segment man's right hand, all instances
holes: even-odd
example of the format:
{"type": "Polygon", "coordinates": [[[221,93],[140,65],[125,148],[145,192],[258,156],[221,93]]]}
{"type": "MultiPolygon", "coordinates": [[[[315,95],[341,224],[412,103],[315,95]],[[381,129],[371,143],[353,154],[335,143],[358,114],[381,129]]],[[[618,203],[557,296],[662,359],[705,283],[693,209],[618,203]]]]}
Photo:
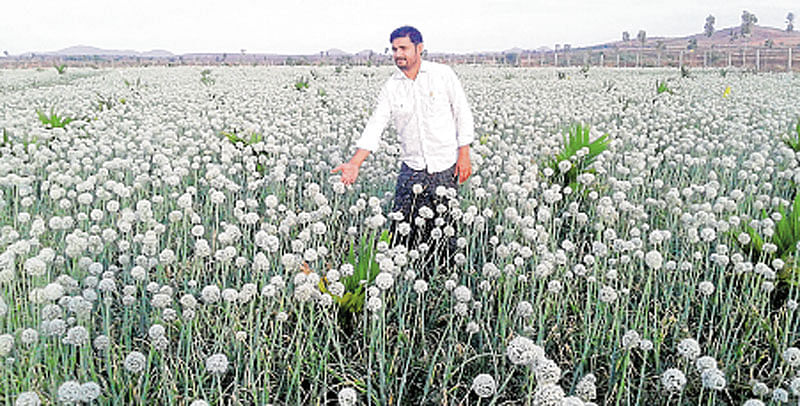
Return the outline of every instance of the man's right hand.
{"type": "Polygon", "coordinates": [[[332,170],[331,173],[342,172],[341,181],[344,185],[349,185],[354,183],[358,175],[359,169],[359,165],[349,162],[341,164],[332,170]]]}
{"type": "Polygon", "coordinates": [[[340,171],[342,172],[341,182],[347,185],[353,184],[357,178],[360,166],[371,152],[369,150],[358,148],[351,160],[338,166],[330,172],[333,173],[340,171]]]}

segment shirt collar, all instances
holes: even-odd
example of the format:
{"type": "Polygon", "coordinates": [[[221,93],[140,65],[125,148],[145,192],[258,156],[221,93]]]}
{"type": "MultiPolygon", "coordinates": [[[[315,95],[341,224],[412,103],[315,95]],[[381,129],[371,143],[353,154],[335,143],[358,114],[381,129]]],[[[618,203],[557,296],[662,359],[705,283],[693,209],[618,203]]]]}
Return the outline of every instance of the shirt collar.
{"type": "MultiPolygon", "coordinates": [[[[411,80],[403,73],[404,72],[395,66],[396,70],[394,74],[394,78],[399,80],[406,79],[411,80]]],[[[429,62],[425,61],[426,60],[421,60],[420,67],[418,74],[424,72],[428,73],[429,65],[430,67],[429,62]]]]}

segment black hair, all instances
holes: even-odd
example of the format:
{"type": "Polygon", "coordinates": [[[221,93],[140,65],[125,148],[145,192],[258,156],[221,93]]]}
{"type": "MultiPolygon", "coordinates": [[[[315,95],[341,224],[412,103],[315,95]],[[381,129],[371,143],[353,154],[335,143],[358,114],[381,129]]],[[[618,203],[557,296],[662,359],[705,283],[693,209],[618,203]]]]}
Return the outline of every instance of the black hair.
{"type": "Polygon", "coordinates": [[[397,38],[408,37],[415,46],[423,42],[422,36],[420,32],[415,28],[411,26],[403,26],[396,29],[391,33],[390,38],[390,43],[397,38]]]}

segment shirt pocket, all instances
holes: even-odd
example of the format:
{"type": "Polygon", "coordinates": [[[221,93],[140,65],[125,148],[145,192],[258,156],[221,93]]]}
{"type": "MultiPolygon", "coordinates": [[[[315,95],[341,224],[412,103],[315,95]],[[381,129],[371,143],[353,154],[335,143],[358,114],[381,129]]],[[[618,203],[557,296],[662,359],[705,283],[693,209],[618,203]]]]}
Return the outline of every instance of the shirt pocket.
{"type": "Polygon", "coordinates": [[[402,131],[405,127],[410,119],[412,115],[413,110],[411,104],[408,100],[393,100],[391,103],[391,116],[395,127],[398,131],[402,131]]]}
{"type": "Polygon", "coordinates": [[[441,90],[435,89],[426,94],[424,105],[424,111],[427,116],[432,117],[440,117],[451,112],[449,100],[446,93],[441,90]]]}

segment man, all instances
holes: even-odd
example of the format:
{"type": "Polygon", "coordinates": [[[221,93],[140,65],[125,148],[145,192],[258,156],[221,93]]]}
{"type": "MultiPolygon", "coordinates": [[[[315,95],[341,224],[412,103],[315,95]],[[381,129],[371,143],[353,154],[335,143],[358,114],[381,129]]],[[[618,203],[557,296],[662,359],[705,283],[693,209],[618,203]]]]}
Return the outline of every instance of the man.
{"type": "Polygon", "coordinates": [[[388,122],[392,118],[401,146],[401,168],[397,183],[393,210],[402,212],[405,220],[411,227],[406,244],[412,244],[418,233],[426,234],[431,228],[431,219],[425,223],[424,231],[417,229],[419,208],[426,205],[435,210],[437,205],[446,202],[443,196],[437,196],[436,190],[438,186],[457,188],[456,178],[460,184],[467,180],[472,172],[469,154],[469,146],[474,139],[473,119],[462,86],[452,69],[445,65],[421,60],[423,48],[422,37],[418,30],[409,26],[403,26],[393,31],[390,36],[393,57],[398,70],[385,83],[379,95],[377,105],[356,145],[358,149],[351,160],[336,167],[331,173],[342,171],[341,181],[347,185],[355,182],[361,165],[370,153],[378,148],[381,135],[388,122]]]}

